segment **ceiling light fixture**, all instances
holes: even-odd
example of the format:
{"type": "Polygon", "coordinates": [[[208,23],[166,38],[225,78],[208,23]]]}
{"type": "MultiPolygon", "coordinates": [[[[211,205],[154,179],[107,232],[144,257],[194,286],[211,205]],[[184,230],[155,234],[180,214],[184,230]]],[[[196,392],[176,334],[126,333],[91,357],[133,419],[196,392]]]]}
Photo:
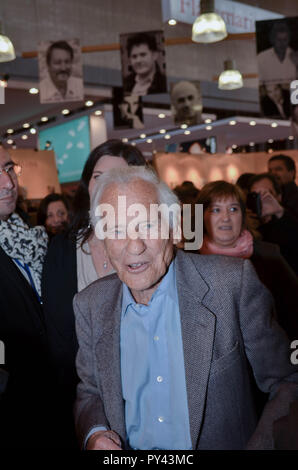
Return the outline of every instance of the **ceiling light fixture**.
{"type": "Polygon", "coordinates": [[[272,122],[271,125],[271,127],[275,128],[279,126],[278,125],[276,122],[272,122]]]}
{"type": "Polygon", "coordinates": [[[15,53],[14,47],[10,39],[2,33],[3,29],[0,21],[0,62],[6,62],[14,60],[16,58],[15,53]]]}
{"type": "Polygon", "coordinates": [[[30,126],[30,124],[28,123],[24,123],[23,126],[23,128],[29,128],[30,126]]]}
{"type": "Polygon", "coordinates": [[[237,122],[235,120],[231,120],[230,122],[229,120],[229,125],[236,125],[237,122]]]}
{"type": "Polygon", "coordinates": [[[11,134],[15,131],[14,130],[10,128],[9,129],[8,128],[6,132],[8,133],[6,134],[11,134]]]}
{"type": "Polygon", "coordinates": [[[13,140],[12,139],[8,139],[7,142],[7,144],[11,145],[12,143],[13,145],[13,140]]]}
{"type": "Polygon", "coordinates": [[[255,126],[256,125],[256,121],[252,120],[249,122],[250,127],[251,126],[255,126]]]}
{"type": "Polygon", "coordinates": [[[5,75],[4,74],[0,80],[0,85],[2,88],[6,88],[8,86],[8,82],[9,76],[10,75],[6,74],[5,75]]]}
{"type": "Polygon", "coordinates": [[[167,116],[163,113],[159,113],[158,116],[158,118],[162,119],[166,117],[167,116]]]}
{"type": "Polygon", "coordinates": [[[29,93],[32,94],[38,94],[39,93],[39,89],[34,87],[33,87],[29,89],[29,93]]]}
{"type": "Polygon", "coordinates": [[[214,0],[201,0],[200,9],[200,14],[193,24],[192,31],[192,41],[199,43],[211,43],[223,40],[227,36],[227,32],[225,23],[221,16],[215,13],[214,0]]]}
{"type": "Polygon", "coordinates": [[[185,129],[184,134],[187,135],[191,134],[191,131],[190,130],[186,130],[185,129]]]}
{"type": "Polygon", "coordinates": [[[160,134],[165,134],[166,133],[166,129],[160,129],[159,133],[160,131],[160,134]]]}
{"type": "Polygon", "coordinates": [[[100,110],[96,110],[94,114],[97,116],[98,116],[102,115],[102,111],[100,110]]]}
{"type": "Polygon", "coordinates": [[[180,128],[181,126],[181,129],[187,129],[188,125],[186,124],[181,124],[180,128]]]}
{"type": "Polygon", "coordinates": [[[220,75],[218,81],[218,88],[224,90],[230,90],[237,89],[243,87],[243,81],[241,73],[236,69],[235,61],[230,59],[225,61],[224,62],[224,70],[220,75]]]}
{"type": "Polygon", "coordinates": [[[168,140],[169,139],[171,138],[171,135],[169,134],[167,134],[163,137],[168,140]]]}
{"type": "Polygon", "coordinates": [[[70,112],[70,110],[68,109],[64,109],[60,112],[64,115],[68,115],[70,112]]]}
{"type": "Polygon", "coordinates": [[[42,117],[41,118],[42,123],[43,122],[47,122],[48,121],[48,117],[44,116],[42,117]]]}
{"type": "Polygon", "coordinates": [[[204,122],[207,124],[211,123],[213,121],[209,118],[207,118],[207,120],[206,118],[204,122]]]}
{"type": "Polygon", "coordinates": [[[269,143],[273,143],[275,141],[272,139],[268,139],[267,143],[268,142],[269,143]]]}
{"type": "Polygon", "coordinates": [[[146,137],[146,134],[142,133],[141,135],[140,133],[140,138],[143,139],[147,138],[146,137]]]}
{"type": "Polygon", "coordinates": [[[173,19],[169,19],[168,22],[168,24],[171,26],[173,26],[177,24],[177,21],[176,20],[172,18],[173,19]]]}
{"type": "Polygon", "coordinates": [[[205,129],[209,131],[210,129],[211,131],[213,127],[210,125],[208,125],[208,127],[207,125],[205,129]]]}
{"type": "Polygon", "coordinates": [[[122,138],[122,142],[125,143],[129,142],[128,141],[128,139],[126,138],[122,138]]]}
{"type": "Polygon", "coordinates": [[[294,136],[291,135],[287,138],[290,140],[294,140],[294,136]]]}
{"type": "Polygon", "coordinates": [[[36,134],[36,132],[37,132],[35,128],[31,128],[30,131],[31,134],[36,134]]]}
{"type": "Polygon", "coordinates": [[[152,139],[149,138],[149,140],[148,138],[146,142],[150,144],[151,142],[152,144],[152,139]]]}
{"type": "Polygon", "coordinates": [[[29,137],[25,134],[24,134],[20,137],[24,140],[27,140],[28,138],[29,137]]]}
{"type": "Polygon", "coordinates": [[[93,106],[94,102],[90,100],[88,100],[85,102],[85,106],[89,107],[92,106],[93,106]]]}

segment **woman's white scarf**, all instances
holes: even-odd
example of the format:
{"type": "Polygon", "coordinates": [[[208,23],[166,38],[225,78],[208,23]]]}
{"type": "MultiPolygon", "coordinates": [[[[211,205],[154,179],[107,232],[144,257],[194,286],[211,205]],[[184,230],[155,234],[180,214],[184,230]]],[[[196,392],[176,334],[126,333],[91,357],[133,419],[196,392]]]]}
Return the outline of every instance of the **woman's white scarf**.
{"type": "Polygon", "coordinates": [[[1,219],[0,224],[0,246],[9,257],[18,259],[23,264],[27,264],[32,272],[37,292],[41,295],[41,277],[44,258],[47,250],[48,238],[44,227],[40,226],[30,228],[21,218],[18,214],[14,213],[5,221],[1,219]]]}

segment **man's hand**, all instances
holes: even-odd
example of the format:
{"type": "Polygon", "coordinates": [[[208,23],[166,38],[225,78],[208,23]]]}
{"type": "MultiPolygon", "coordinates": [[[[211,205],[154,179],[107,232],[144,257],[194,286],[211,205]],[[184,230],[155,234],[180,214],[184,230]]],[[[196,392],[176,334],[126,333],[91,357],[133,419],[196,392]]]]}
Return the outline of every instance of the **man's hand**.
{"type": "Polygon", "coordinates": [[[284,208],[280,205],[277,199],[267,190],[262,190],[260,191],[262,206],[262,217],[265,217],[275,215],[277,218],[281,218],[284,212],[284,208]]]}
{"type": "Polygon", "coordinates": [[[91,435],[87,442],[86,450],[121,450],[121,441],[117,433],[113,431],[109,430],[102,430],[98,431],[91,435]]]}

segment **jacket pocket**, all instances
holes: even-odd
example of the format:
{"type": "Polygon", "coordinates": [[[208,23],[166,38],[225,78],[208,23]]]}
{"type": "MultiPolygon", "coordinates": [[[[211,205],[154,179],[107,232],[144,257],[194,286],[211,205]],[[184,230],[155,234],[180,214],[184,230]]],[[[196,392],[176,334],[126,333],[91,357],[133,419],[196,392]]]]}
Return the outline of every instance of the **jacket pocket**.
{"type": "Polygon", "coordinates": [[[215,360],[211,362],[211,369],[210,373],[212,374],[216,374],[223,371],[235,363],[235,361],[239,360],[241,357],[239,343],[237,340],[236,342],[232,349],[226,353],[222,356],[215,360]]]}

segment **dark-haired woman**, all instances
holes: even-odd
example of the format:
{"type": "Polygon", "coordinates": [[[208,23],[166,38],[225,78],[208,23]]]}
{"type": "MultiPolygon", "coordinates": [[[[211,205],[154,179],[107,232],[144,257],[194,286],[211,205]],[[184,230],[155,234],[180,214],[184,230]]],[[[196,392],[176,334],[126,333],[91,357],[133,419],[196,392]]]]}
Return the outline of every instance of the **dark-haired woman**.
{"type": "Polygon", "coordinates": [[[57,436],[57,446],[72,447],[75,441],[72,417],[72,408],[78,380],[75,367],[75,359],[78,347],[75,331],[75,323],[72,303],[74,295],[92,282],[111,273],[112,267],[106,255],[103,242],[95,237],[89,222],[90,196],[95,183],[102,173],[112,168],[126,167],[128,165],[146,165],[145,160],[141,152],[135,147],[118,140],[109,140],[94,149],[90,154],[85,164],[80,182],[73,201],[73,215],[70,229],[68,234],[61,234],[54,237],[49,247],[44,266],[42,282],[42,295],[52,361],[57,377],[57,397],[61,436],[57,436]]]}
{"type": "Polygon", "coordinates": [[[63,231],[67,229],[68,224],[69,220],[69,205],[66,199],[62,194],[53,193],[46,196],[41,202],[38,209],[37,216],[37,225],[41,225],[45,226],[47,232],[50,239],[54,235],[63,231]]]}

